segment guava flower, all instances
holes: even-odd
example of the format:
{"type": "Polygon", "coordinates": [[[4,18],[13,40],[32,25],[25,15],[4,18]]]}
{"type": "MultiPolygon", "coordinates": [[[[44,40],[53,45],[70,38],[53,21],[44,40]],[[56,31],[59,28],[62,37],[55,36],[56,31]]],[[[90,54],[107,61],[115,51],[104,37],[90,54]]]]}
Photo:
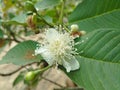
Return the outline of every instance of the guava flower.
{"type": "Polygon", "coordinates": [[[75,44],[74,39],[68,32],[57,31],[56,29],[52,28],[51,28],[47,30],[45,34],[45,39],[44,37],[43,44],[39,47],[37,47],[35,51],[35,55],[40,54],[41,54],[41,55],[46,61],[49,65],[62,65],[66,68],[67,72],[71,72],[69,71],[79,69],[80,66],[78,61],[76,59],[74,55],[76,54],[76,49],[74,47],[75,44]]]}

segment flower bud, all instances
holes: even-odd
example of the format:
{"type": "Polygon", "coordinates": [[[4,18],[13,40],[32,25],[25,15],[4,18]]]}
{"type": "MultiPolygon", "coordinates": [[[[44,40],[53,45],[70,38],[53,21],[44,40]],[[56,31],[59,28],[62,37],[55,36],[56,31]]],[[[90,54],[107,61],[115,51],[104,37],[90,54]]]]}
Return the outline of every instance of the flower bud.
{"type": "Polygon", "coordinates": [[[77,24],[73,24],[72,26],[71,24],[71,35],[76,38],[77,37],[85,35],[87,33],[84,31],[80,31],[78,25],[77,24]]]}
{"type": "Polygon", "coordinates": [[[34,80],[35,76],[35,75],[34,71],[32,71],[28,72],[25,76],[25,80],[27,81],[31,81],[34,80]]]}
{"type": "Polygon", "coordinates": [[[37,17],[36,13],[33,13],[32,18],[34,23],[37,23],[37,17]]]}
{"type": "Polygon", "coordinates": [[[30,28],[35,29],[36,27],[35,21],[34,18],[35,20],[34,15],[29,15],[27,18],[27,24],[30,28]]]}
{"type": "Polygon", "coordinates": [[[72,26],[71,24],[71,31],[78,31],[79,30],[79,26],[77,24],[73,24],[72,26]]]}
{"type": "Polygon", "coordinates": [[[82,36],[86,34],[86,31],[80,31],[80,32],[82,36]]]}
{"type": "Polygon", "coordinates": [[[81,36],[81,35],[80,31],[72,31],[71,34],[74,38],[76,38],[80,36],[81,36]]]}

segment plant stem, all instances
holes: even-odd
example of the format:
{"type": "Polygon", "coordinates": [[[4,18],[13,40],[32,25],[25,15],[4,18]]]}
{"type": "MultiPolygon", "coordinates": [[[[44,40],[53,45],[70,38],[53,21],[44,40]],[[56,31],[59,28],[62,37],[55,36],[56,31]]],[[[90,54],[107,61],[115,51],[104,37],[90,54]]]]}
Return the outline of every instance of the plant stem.
{"type": "Polygon", "coordinates": [[[17,72],[21,70],[21,69],[27,67],[25,66],[29,66],[33,64],[37,63],[39,62],[33,62],[22,66],[15,70],[9,73],[3,74],[5,73],[0,73],[0,76],[8,76],[12,75],[17,72]]]}
{"type": "Polygon", "coordinates": [[[63,27],[67,32],[71,32],[70,31],[66,26],[67,25],[63,25],[63,27]]]}
{"type": "Polygon", "coordinates": [[[45,20],[44,20],[42,16],[38,14],[38,12],[35,13],[41,18],[39,19],[42,19],[44,23],[51,27],[53,27],[55,26],[49,23],[45,20]]]}
{"type": "Polygon", "coordinates": [[[75,87],[66,87],[66,88],[54,89],[55,90],[85,90],[83,88],[75,87]]]}
{"type": "Polygon", "coordinates": [[[36,74],[42,72],[43,72],[49,69],[51,66],[48,66],[42,69],[35,70],[35,72],[36,74]]]}
{"type": "Polygon", "coordinates": [[[42,79],[43,79],[52,83],[62,88],[65,88],[63,86],[53,81],[46,78],[42,76],[41,75],[42,79]]]}
{"type": "Polygon", "coordinates": [[[10,29],[9,31],[10,33],[13,38],[14,41],[18,43],[20,43],[20,41],[16,39],[15,33],[13,33],[10,29]]]}
{"type": "Polygon", "coordinates": [[[64,10],[64,0],[61,0],[61,10],[59,20],[58,24],[59,22],[59,24],[63,24],[63,20],[64,10]]]}

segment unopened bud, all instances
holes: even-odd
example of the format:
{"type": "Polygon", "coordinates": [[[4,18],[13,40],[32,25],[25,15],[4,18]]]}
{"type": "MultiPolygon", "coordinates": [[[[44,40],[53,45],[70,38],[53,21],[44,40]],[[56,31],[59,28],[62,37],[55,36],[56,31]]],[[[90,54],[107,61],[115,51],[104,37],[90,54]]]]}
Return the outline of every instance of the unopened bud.
{"type": "Polygon", "coordinates": [[[80,31],[80,32],[82,36],[86,34],[86,31],[80,31]]]}
{"type": "Polygon", "coordinates": [[[73,31],[72,30],[71,35],[76,38],[82,36],[86,34],[86,32],[84,31],[73,31]]]}
{"type": "Polygon", "coordinates": [[[71,34],[74,38],[76,38],[82,35],[81,34],[79,31],[72,31],[71,34]]]}
{"type": "Polygon", "coordinates": [[[27,81],[31,81],[34,80],[35,76],[35,73],[32,71],[28,72],[25,76],[25,80],[27,81]]]}
{"type": "Polygon", "coordinates": [[[36,27],[36,25],[33,18],[33,15],[29,15],[31,16],[28,16],[27,20],[27,24],[30,28],[35,29],[36,27]]]}
{"type": "Polygon", "coordinates": [[[71,31],[78,31],[79,30],[79,26],[77,24],[73,24],[72,26],[71,24],[71,31]]]}

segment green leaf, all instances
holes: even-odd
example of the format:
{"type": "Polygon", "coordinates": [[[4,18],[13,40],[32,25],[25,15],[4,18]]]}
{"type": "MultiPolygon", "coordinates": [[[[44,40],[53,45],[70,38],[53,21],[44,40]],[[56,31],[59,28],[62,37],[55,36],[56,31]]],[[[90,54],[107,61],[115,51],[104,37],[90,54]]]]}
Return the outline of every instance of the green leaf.
{"type": "Polygon", "coordinates": [[[49,23],[53,23],[53,21],[52,17],[46,15],[46,16],[43,17],[44,20],[49,23]]]}
{"type": "Polygon", "coordinates": [[[0,62],[0,64],[8,63],[12,63],[18,65],[23,65],[34,62],[38,62],[42,59],[40,55],[34,56],[34,51],[36,48],[38,43],[34,41],[28,40],[30,41],[25,41],[21,43],[20,43],[13,48],[9,51],[7,53],[0,62]]]}
{"type": "Polygon", "coordinates": [[[18,84],[22,81],[24,81],[24,72],[21,72],[16,78],[13,83],[13,86],[16,86],[18,84]]]}
{"type": "Polygon", "coordinates": [[[26,1],[25,7],[27,11],[37,12],[36,11],[36,10],[34,6],[34,5],[35,4],[30,1],[26,1]]]}
{"type": "Polygon", "coordinates": [[[5,23],[14,24],[25,24],[26,22],[27,15],[25,14],[21,14],[17,16],[8,21],[3,22],[5,23]]]}
{"type": "Polygon", "coordinates": [[[3,32],[4,31],[0,30],[0,38],[3,38],[3,32]]]}
{"type": "Polygon", "coordinates": [[[76,57],[80,64],[80,69],[69,73],[67,73],[70,78],[79,86],[84,88],[86,90],[120,90],[120,30],[112,29],[99,29],[101,30],[96,30],[91,32],[84,36],[79,39],[80,41],[80,43],[75,47],[78,49],[79,55],[77,56],[76,57]]]}
{"type": "Polygon", "coordinates": [[[25,14],[22,14],[14,16],[15,17],[11,16],[14,17],[9,20],[2,20],[1,18],[0,23],[1,24],[17,24],[21,25],[19,24],[24,25],[26,24],[27,14],[23,13],[25,14]]]}
{"type": "Polygon", "coordinates": [[[120,0],[83,0],[83,2],[79,4],[76,8],[71,14],[69,17],[69,20],[70,24],[74,24],[74,23],[78,24],[81,30],[90,31],[101,28],[118,28],[119,30],[120,26],[120,0]]]}
{"type": "Polygon", "coordinates": [[[35,4],[35,8],[38,10],[41,10],[53,7],[59,4],[60,2],[60,0],[41,0],[43,1],[39,1],[39,2],[35,4]]]}

